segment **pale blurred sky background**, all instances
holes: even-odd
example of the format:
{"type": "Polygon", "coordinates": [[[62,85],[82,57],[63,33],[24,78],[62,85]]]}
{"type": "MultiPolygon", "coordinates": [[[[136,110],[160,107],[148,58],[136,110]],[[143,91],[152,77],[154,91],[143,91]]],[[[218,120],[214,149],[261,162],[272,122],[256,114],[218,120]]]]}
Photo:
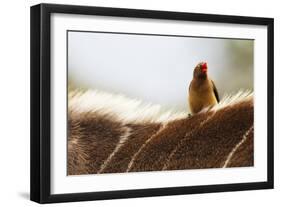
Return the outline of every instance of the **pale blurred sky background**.
{"type": "Polygon", "coordinates": [[[103,33],[83,32],[68,32],[68,77],[70,88],[96,89],[112,93],[123,94],[128,97],[140,99],[147,103],[159,104],[166,108],[171,108],[179,110],[187,110],[187,105],[188,87],[192,77],[194,67],[201,61],[206,61],[208,64],[208,71],[209,75],[215,82],[221,98],[226,94],[231,94],[236,92],[241,89],[253,89],[253,76],[254,40],[246,40],[206,38],[144,35],[103,33]]]}

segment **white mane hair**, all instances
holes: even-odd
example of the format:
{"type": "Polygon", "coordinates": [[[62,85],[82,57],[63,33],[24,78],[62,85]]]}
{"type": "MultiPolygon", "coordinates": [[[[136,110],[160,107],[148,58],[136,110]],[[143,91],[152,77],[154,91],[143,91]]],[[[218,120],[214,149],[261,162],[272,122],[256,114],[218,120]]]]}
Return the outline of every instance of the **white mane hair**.
{"type": "MultiPolygon", "coordinates": [[[[143,103],[143,101],[136,99],[129,98],[121,94],[113,94],[96,90],[88,90],[84,91],[80,90],[73,90],[68,93],[68,110],[79,113],[86,112],[92,112],[97,113],[102,115],[106,115],[113,116],[125,124],[128,123],[142,123],[146,122],[155,123],[163,123],[188,117],[188,110],[184,111],[179,111],[172,109],[168,110],[164,110],[162,106],[148,103],[143,103]]],[[[247,91],[239,90],[236,94],[232,95],[225,95],[219,103],[213,107],[208,109],[204,109],[199,113],[205,112],[209,110],[213,110],[217,111],[227,106],[236,104],[240,102],[245,101],[252,100],[253,96],[253,92],[248,90],[247,91]]]]}
{"type": "Polygon", "coordinates": [[[253,91],[249,90],[239,90],[237,93],[233,94],[227,94],[223,96],[223,97],[218,104],[210,108],[206,108],[199,112],[201,113],[205,112],[209,110],[215,111],[219,110],[228,106],[231,106],[237,104],[241,102],[245,102],[248,101],[253,100],[253,91]]]}

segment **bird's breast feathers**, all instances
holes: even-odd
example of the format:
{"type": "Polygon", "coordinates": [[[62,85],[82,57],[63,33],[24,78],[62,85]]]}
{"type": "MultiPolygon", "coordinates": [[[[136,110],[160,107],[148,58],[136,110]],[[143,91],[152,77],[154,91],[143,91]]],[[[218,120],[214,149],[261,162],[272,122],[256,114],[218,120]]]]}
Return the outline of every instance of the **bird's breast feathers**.
{"type": "Polygon", "coordinates": [[[190,108],[192,113],[196,113],[202,110],[203,108],[211,106],[217,104],[217,100],[212,87],[210,87],[210,80],[207,80],[203,83],[197,84],[193,82],[191,82],[189,93],[189,97],[188,100],[190,108]]]}

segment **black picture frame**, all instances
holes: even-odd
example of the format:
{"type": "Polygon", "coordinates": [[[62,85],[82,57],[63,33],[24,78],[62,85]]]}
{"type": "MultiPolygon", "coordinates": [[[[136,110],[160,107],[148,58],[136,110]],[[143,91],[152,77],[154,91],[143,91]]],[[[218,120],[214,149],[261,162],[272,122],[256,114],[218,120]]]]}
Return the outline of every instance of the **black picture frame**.
{"type": "Polygon", "coordinates": [[[30,38],[31,46],[31,126],[31,150],[30,155],[31,159],[30,190],[30,199],[36,202],[45,203],[96,200],[140,197],[203,193],[265,189],[271,189],[274,185],[274,162],[273,131],[274,109],[273,102],[274,88],[273,67],[274,57],[273,53],[274,35],[274,20],[269,18],[220,15],[187,13],[162,11],[142,10],[81,6],[46,4],[40,4],[31,7],[31,34],[30,38]],[[173,20],[203,22],[208,22],[256,25],[263,25],[267,26],[267,39],[268,43],[267,52],[268,63],[267,68],[267,75],[268,79],[267,90],[268,95],[267,100],[268,107],[267,132],[267,181],[263,182],[255,182],[232,184],[209,185],[180,187],[174,187],[147,189],[129,190],[98,192],[91,192],[67,194],[50,194],[50,172],[51,168],[50,163],[50,151],[51,147],[50,138],[51,116],[50,112],[51,102],[51,96],[50,83],[51,79],[50,64],[50,31],[51,33],[50,16],[53,13],[59,13],[124,17],[173,20]]]}

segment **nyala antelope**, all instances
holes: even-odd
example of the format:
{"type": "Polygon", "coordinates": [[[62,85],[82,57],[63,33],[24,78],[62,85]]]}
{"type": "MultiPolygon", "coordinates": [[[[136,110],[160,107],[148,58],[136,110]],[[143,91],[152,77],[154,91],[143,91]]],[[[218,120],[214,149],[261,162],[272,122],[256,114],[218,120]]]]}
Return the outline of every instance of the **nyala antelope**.
{"type": "Polygon", "coordinates": [[[67,163],[68,175],[132,172],[213,168],[240,167],[253,166],[254,162],[253,147],[253,92],[239,92],[234,95],[225,97],[217,104],[210,108],[206,108],[191,116],[184,112],[162,111],[160,106],[143,104],[139,101],[130,99],[120,95],[114,95],[96,91],[71,91],[69,95],[68,118],[68,154],[67,163]]]}

